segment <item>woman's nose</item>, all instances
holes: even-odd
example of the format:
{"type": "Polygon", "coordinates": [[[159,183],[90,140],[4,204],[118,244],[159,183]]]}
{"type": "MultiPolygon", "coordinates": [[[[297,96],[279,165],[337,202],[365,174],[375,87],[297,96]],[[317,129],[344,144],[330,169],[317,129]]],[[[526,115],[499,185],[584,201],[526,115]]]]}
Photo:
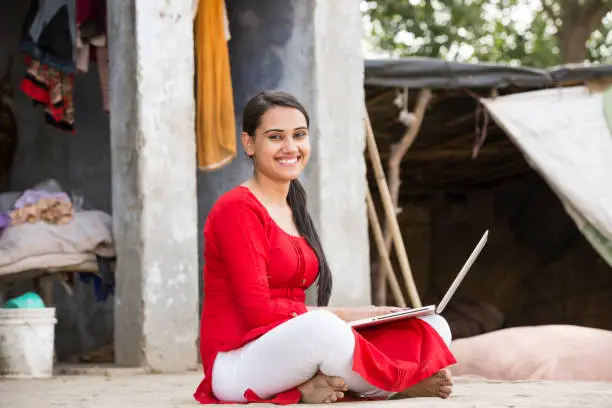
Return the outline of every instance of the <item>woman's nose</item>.
{"type": "Polygon", "coordinates": [[[284,152],[290,153],[293,152],[297,152],[298,148],[297,149],[297,145],[294,140],[290,139],[286,139],[284,143],[283,144],[283,148],[284,152]]]}

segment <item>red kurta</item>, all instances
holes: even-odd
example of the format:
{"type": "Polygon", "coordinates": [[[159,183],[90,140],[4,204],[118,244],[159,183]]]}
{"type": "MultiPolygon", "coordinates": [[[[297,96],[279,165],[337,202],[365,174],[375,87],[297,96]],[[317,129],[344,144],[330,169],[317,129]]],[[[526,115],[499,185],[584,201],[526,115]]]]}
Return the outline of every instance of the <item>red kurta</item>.
{"type": "MultiPolygon", "coordinates": [[[[212,393],[212,368],[217,353],[237,349],[282,323],[300,314],[307,313],[305,290],[316,281],[318,270],[317,258],[305,239],[287,234],[272,219],[265,208],[246,187],[240,186],[223,195],[214,206],[209,215],[205,226],[204,275],[205,294],[201,319],[200,350],[205,377],[193,396],[201,403],[220,403],[212,393]]],[[[456,362],[450,351],[435,330],[419,319],[411,319],[355,331],[356,344],[353,369],[372,385],[390,392],[401,391],[456,362]]],[[[264,401],[250,390],[246,390],[245,398],[250,402],[271,402],[281,404],[298,403],[302,394],[295,388],[264,401]]]]}

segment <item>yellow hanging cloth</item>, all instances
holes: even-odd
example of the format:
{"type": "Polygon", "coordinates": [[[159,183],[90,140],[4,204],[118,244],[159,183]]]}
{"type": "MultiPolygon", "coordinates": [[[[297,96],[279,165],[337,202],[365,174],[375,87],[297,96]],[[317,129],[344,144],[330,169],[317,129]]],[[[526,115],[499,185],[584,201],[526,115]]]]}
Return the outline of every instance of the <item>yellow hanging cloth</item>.
{"type": "Polygon", "coordinates": [[[236,155],[236,133],[233,94],[231,80],[231,75],[225,23],[225,0],[199,0],[195,24],[195,43],[197,82],[196,94],[196,139],[198,166],[200,170],[210,171],[215,170],[229,163],[236,155]]]}

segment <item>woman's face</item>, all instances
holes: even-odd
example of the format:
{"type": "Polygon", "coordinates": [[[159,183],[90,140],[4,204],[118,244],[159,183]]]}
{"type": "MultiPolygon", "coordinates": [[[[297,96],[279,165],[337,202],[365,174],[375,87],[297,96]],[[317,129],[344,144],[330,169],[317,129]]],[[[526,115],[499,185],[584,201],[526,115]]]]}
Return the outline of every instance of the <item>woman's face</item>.
{"type": "Polygon", "coordinates": [[[305,167],[310,157],[311,149],[306,119],[300,111],[294,108],[277,106],[270,109],[261,117],[260,125],[256,130],[254,137],[243,132],[242,141],[247,154],[253,158],[256,171],[269,178],[281,182],[288,182],[297,178],[305,167]]]}

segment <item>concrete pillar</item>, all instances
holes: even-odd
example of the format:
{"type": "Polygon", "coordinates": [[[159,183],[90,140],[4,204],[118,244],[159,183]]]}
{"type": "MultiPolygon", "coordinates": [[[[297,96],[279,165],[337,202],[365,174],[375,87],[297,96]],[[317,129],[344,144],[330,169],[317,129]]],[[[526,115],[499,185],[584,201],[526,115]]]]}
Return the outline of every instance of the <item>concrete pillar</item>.
{"type": "Polygon", "coordinates": [[[360,305],[369,304],[371,299],[367,211],[365,203],[366,171],[364,156],[365,143],[364,118],[364,64],[362,50],[362,19],[358,0],[315,0],[312,18],[314,42],[312,82],[314,127],[313,150],[315,157],[307,182],[311,211],[316,221],[322,241],[334,278],[334,286],[331,303],[335,305],[360,305]]]}
{"type": "Polygon", "coordinates": [[[115,351],[117,364],[148,367],[156,371],[179,371],[195,367],[197,363],[198,299],[197,208],[194,121],[194,70],[192,0],[119,0],[108,2],[111,84],[111,131],[113,218],[118,260],[115,317],[115,351]]]}

